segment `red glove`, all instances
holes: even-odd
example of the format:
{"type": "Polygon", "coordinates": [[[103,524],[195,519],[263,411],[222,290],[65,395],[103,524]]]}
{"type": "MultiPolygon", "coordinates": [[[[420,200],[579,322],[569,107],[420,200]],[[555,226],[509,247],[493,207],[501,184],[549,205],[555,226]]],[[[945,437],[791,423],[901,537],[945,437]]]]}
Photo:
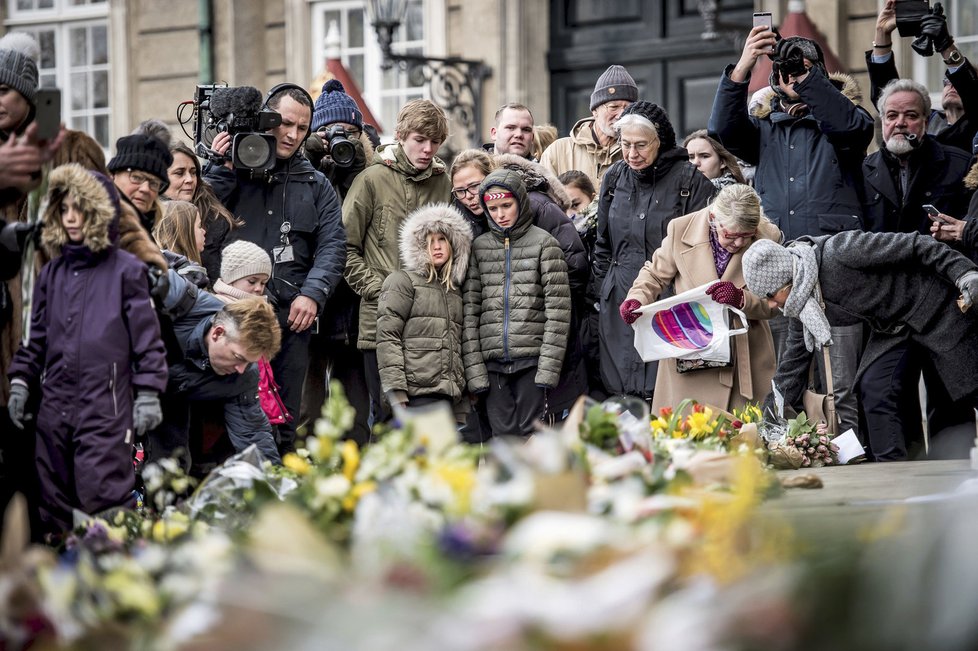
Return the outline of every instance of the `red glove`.
{"type": "Polygon", "coordinates": [[[705,293],[710,296],[716,302],[732,306],[738,308],[742,308],[744,304],[744,291],[729,281],[718,281],[709,287],[705,293]]]}
{"type": "Polygon", "coordinates": [[[641,315],[635,313],[635,310],[641,307],[641,303],[635,299],[627,299],[620,306],[619,311],[622,319],[629,325],[633,324],[641,315]]]}

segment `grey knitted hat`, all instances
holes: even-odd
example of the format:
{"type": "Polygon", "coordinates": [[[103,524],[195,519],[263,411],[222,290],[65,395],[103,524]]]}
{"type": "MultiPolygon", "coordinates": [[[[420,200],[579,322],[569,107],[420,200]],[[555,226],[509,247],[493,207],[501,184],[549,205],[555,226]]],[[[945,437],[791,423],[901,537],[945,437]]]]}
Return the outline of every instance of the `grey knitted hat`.
{"type": "Polygon", "coordinates": [[[590,110],[594,110],[600,105],[615,100],[622,100],[634,102],[638,99],[638,89],[634,80],[624,67],[620,65],[611,65],[598,79],[590,99],[590,110]]]}
{"type": "Polygon", "coordinates": [[[271,275],[272,267],[271,260],[267,252],[257,245],[248,241],[241,240],[231,243],[222,250],[221,270],[221,280],[229,285],[242,278],[259,274],[271,275]]]}
{"type": "Polygon", "coordinates": [[[37,63],[40,53],[39,47],[35,39],[29,34],[21,32],[9,32],[0,39],[0,84],[5,84],[17,91],[34,107],[37,89],[39,85],[37,63]]]}
{"type": "Polygon", "coordinates": [[[742,259],[743,273],[748,289],[757,296],[763,298],[777,291],[793,280],[794,256],[783,246],[771,240],[761,239],[753,243],[744,254],[742,259]]]}

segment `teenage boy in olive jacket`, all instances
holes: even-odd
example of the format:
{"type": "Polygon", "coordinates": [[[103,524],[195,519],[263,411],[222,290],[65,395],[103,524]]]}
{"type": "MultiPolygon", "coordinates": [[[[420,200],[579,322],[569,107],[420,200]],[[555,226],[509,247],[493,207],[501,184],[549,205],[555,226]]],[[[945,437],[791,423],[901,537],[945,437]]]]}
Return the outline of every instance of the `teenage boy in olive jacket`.
{"type": "Polygon", "coordinates": [[[446,165],[435,155],[448,134],[447,119],[443,111],[429,100],[415,100],[406,104],[399,113],[395,133],[397,143],[378,148],[371,165],[355,178],[343,204],[343,221],[347,238],[347,257],[344,275],[351,288],[361,296],[357,347],[364,352],[365,371],[375,423],[390,420],[390,409],[383,397],[377,362],[376,328],[378,299],[384,281],[391,272],[401,268],[398,240],[399,229],[409,213],[425,204],[450,201],[451,184],[446,165]]]}

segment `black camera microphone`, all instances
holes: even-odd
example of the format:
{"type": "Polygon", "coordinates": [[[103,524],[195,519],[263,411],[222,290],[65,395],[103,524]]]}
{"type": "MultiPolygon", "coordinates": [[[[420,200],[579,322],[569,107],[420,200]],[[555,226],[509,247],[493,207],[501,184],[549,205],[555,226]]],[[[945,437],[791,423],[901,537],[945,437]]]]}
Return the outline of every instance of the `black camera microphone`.
{"type": "Polygon", "coordinates": [[[241,86],[239,87],[223,87],[215,88],[210,99],[210,113],[215,117],[221,119],[233,114],[237,116],[258,114],[262,106],[262,94],[257,88],[249,86],[241,86]]]}
{"type": "Polygon", "coordinates": [[[917,149],[922,145],[922,141],[917,135],[912,133],[905,134],[905,138],[910,145],[912,149],[917,149]]]}

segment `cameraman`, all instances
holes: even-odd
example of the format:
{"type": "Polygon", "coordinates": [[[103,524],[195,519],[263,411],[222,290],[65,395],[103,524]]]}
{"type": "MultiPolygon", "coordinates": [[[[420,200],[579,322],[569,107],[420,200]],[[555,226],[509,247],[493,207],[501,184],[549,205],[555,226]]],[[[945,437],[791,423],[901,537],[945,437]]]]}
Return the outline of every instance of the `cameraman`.
{"type": "MultiPolygon", "coordinates": [[[[318,418],[327,395],[327,380],[336,380],[340,382],[349,401],[356,411],[351,437],[363,446],[369,439],[370,400],[364,371],[363,355],[357,348],[360,298],[343,279],[338,285],[325,310],[318,333],[312,336],[309,367],[304,385],[299,422],[311,424],[318,418]]],[[[355,178],[366,168],[367,161],[373,158],[373,146],[363,127],[362,112],[338,80],[329,80],[323,85],[321,94],[316,99],[312,122],[312,133],[305,143],[306,157],[330,180],[340,197],[344,199],[355,178]],[[331,144],[340,146],[340,157],[334,158],[331,154],[331,144]]]]}
{"type": "MultiPolygon", "coordinates": [[[[871,115],[859,105],[862,96],[854,79],[844,75],[828,75],[820,47],[813,40],[797,37],[778,39],[774,31],[764,26],[755,26],[749,33],[739,62],[724,69],[707,129],[737,157],[757,166],[755,181],[765,214],[781,228],[787,241],[807,236],[830,235],[841,231],[862,228],[862,163],[875,129],[871,115]],[[760,56],[769,56],[773,59],[767,98],[749,113],[747,95],[751,72],[760,56]]],[[[844,428],[859,432],[858,406],[853,385],[862,343],[862,327],[858,324],[831,328],[834,345],[830,349],[837,409],[844,428]]],[[[779,362],[783,353],[788,323],[784,316],[770,320],[779,362]]]]}
{"type": "MultiPolygon", "coordinates": [[[[209,165],[204,175],[221,201],[244,224],[234,231],[234,238],[250,241],[265,249],[272,258],[273,268],[267,291],[276,311],[283,333],[281,351],[271,362],[286,408],[293,417],[298,416],[303,383],[308,365],[309,340],[317,317],[341,280],[345,261],[345,235],[342,223],[340,202],[334,189],[302,154],[302,146],[310,132],[313,100],[304,89],[294,84],[280,84],[270,91],[264,107],[279,112],[282,123],[270,131],[276,141],[276,162],[272,169],[256,177],[250,170],[235,170],[231,162],[209,165]]],[[[279,426],[279,450],[284,454],[295,450],[295,424],[294,420],[279,426]]],[[[212,149],[222,156],[229,153],[232,137],[224,131],[214,138],[212,149]]]]}
{"type": "MultiPolygon", "coordinates": [[[[978,76],[973,66],[959,51],[948,31],[947,21],[940,3],[936,2],[930,14],[922,18],[920,25],[921,35],[912,45],[913,49],[923,56],[931,56],[935,51],[939,53],[947,67],[944,77],[941,101],[942,110],[930,110],[927,122],[927,133],[934,136],[938,143],[959,148],[971,155],[973,142],[978,131],[978,76]]],[[[887,0],[878,16],[873,49],[865,52],[871,85],[871,97],[873,104],[877,105],[882,91],[890,82],[899,78],[892,51],[893,33],[897,26],[896,0],[887,0]]]]}

